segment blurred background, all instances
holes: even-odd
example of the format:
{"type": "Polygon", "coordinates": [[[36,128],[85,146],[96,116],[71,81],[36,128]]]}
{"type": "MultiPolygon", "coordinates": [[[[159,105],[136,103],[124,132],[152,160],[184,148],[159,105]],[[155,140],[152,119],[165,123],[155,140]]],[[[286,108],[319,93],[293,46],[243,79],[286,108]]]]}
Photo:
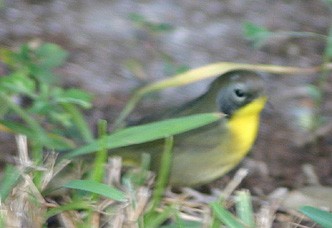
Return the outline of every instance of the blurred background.
{"type": "MultiPolygon", "coordinates": [[[[68,87],[75,86],[89,91],[95,95],[93,110],[88,113],[92,126],[100,117],[112,122],[124,106],[132,93],[143,85],[168,77],[185,70],[216,62],[225,61],[258,64],[271,64],[288,66],[307,67],[315,66],[322,63],[326,44],[325,40],[309,36],[291,35],[282,31],[315,33],[327,35],[331,24],[331,13],[325,1],[277,0],[218,0],[200,1],[182,0],[178,1],[150,0],[133,1],[129,0],[0,0],[0,46],[16,49],[23,43],[54,42],[70,52],[69,61],[59,71],[61,84],[68,87]],[[244,25],[249,22],[268,30],[278,32],[257,46],[244,33],[244,25]]],[[[315,110],[310,92],[311,83],[315,84],[319,75],[279,75],[263,74],[268,90],[270,100],[263,114],[262,124],[259,138],[251,156],[256,163],[247,165],[261,169],[256,174],[253,167],[253,174],[242,184],[256,187],[257,191],[270,191],[277,186],[295,187],[306,183],[302,167],[306,164],[311,164],[318,173],[319,179],[323,184],[332,184],[331,132],[329,128],[324,129],[318,140],[312,141],[312,129],[307,127],[315,110]]],[[[165,90],[156,96],[147,97],[140,105],[131,118],[138,118],[150,112],[176,106],[202,93],[207,88],[208,80],[182,88],[165,90]]],[[[326,124],[331,116],[332,105],[329,101],[331,90],[328,79],[321,88],[324,92],[324,102],[322,108],[322,115],[326,124]]]]}

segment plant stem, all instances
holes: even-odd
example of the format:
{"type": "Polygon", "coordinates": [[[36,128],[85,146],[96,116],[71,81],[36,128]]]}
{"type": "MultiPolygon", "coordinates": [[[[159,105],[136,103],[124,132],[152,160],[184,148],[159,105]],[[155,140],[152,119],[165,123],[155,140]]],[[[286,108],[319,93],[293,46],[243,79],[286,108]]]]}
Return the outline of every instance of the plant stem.
{"type": "Polygon", "coordinates": [[[78,128],[85,142],[88,143],[92,141],[93,139],[93,135],[91,131],[89,126],[88,126],[87,122],[82,115],[74,105],[68,104],[62,104],[63,108],[70,114],[74,122],[76,127],[78,128]]]}

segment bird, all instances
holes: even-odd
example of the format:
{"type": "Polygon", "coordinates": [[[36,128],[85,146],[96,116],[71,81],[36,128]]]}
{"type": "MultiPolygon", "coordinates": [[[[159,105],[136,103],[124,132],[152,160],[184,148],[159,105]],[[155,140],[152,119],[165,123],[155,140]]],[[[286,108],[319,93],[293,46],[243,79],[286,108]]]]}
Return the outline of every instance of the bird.
{"type": "MultiPolygon", "coordinates": [[[[216,179],[221,177],[237,166],[248,153],[252,147],[256,139],[259,129],[260,115],[266,103],[267,99],[264,87],[264,81],[258,73],[245,70],[236,70],[224,74],[216,78],[210,85],[207,91],[197,98],[183,105],[174,111],[170,112],[160,119],[164,119],[180,117],[203,113],[220,112],[226,116],[220,120],[205,126],[174,136],[173,155],[170,167],[168,184],[172,186],[197,186],[209,183],[216,179]]],[[[164,140],[158,140],[120,149],[113,153],[122,157],[124,162],[132,165],[134,163],[139,164],[143,153],[149,154],[151,158],[151,170],[157,173],[159,169],[164,144],[164,140]]]]}

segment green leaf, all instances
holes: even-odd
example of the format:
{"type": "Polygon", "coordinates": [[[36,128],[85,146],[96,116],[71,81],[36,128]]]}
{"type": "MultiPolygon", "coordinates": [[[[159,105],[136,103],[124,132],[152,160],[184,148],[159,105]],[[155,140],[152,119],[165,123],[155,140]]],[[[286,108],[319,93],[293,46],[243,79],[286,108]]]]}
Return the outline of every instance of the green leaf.
{"type": "Polygon", "coordinates": [[[136,13],[130,13],[128,16],[129,19],[133,22],[138,23],[142,23],[146,21],[145,17],[143,15],[136,13]]]}
{"type": "Polygon", "coordinates": [[[23,66],[29,62],[31,58],[30,55],[31,51],[28,45],[29,44],[25,44],[21,45],[19,52],[15,53],[15,59],[21,63],[22,65],[23,66]]]}
{"type": "Polygon", "coordinates": [[[332,227],[332,213],[313,207],[309,206],[305,206],[300,208],[300,212],[304,214],[308,217],[312,219],[312,220],[320,225],[325,228],[329,228],[332,227]]]}
{"type": "Polygon", "coordinates": [[[77,156],[94,152],[102,149],[100,146],[104,144],[100,142],[106,142],[106,149],[112,149],[132,145],[138,144],[155,140],[182,133],[193,129],[198,128],[216,121],[222,117],[221,114],[215,113],[209,113],[205,114],[200,114],[184,117],[179,118],[160,121],[139,126],[130,127],[119,131],[110,135],[106,136],[87,145],[70,152],[65,155],[66,158],[71,158],[77,156]]]}
{"type": "Polygon", "coordinates": [[[141,160],[138,169],[129,169],[121,178],[123,183],[128,183],[129,186],[129,184],[132,186],[143,186],[146,182],[149,176],[149,174],[148,174],[151,162],[151,155],[147,153],[143,153],[141,156],[141,160]]]}
{"type": "Polygon", "coordinates": [[[169,206],[169,207],[164,208],[162,212],[150,213],[147,216],[146,214],[144,220],[145,226],[143,227],[155,228],[159,228],[169,217],[177,212],[173,207],[169,206]]]}
{"type": "Polygon", "coordinates": [[[63,212],[73,210],[81,210],[85,209],[86,210],[91,209],[92,206],[88,202],[81,200],[77,201],[75,201],[64,204],[65,205],[58,206],[54,208],[48,210],[46,214],[46,217],[47,219],[63,212]]]}
{"type": "Polygon", "coordinates": [[[15,167],[11,165],[7,165],[4,171],[4,174],[1,180],[0,181],[0,198],[3,203],[11,191],[18,181],[20,176],[20,174],[16,167],[15,167]]]}
{"type": "MultiPolygon", "coordinates": [[[[104,166],[107,161],[108,156],[107,151],[108,150],[102,149],[104,150],[97,151],[94,161],[93,168],[89,174],[89,179],[96,181],[102,181],[104,177],[105,172],[105,168],[104,166]]],[[[100,137],[106,135],[107,131],[107,121],[105,120],[99,120],[98,123],[98,136],[100,137]]],[[[106,147],[101,146],[104,148],[106,147]]]]}
{"type": "Polygon", "coordinates": [[[322,99],[322,92],[318,86],[311,84],[307,85],[305,87],[309,96],[316,102],[317,102],[322,99]]]}
{"type": "Polygon", "coordinates": [[[50,69],[52,69],[60,66],[64,63],[68,56],[68,52],[67,52],[59,46],[55,44],[49,43],[47,43],[42,45],[35,50],[36,56],[38,57],[39,61],[39,66],[43,68],[50,69]]]}
{"type": "Polygon", "coordinates": [[[148,30],[149,31],[158,33],[159,32],[167,32],[173,30],[173,26],[167,23],[159,23],[148,21],[143,15],[135,13],[132,13],[128,15],[128,18],[134,23],[139,26],[148,30]]]}
{"type": "Polygon", "coordinates": [[[25,95],[31,95],[34,93],[35,89],[35,82],[24,74],[23,72],[17,71],[7,76],[3,77],[0,78],[0,88],[3,92],[10,93],[10,94],[17,93],[25,95]]]}
{"type": "Polygon", "coordinates": [[[68,150],[74,148],[76,145],[72,140],[57,134],[52,133],[48,133],[45,141],[44,144],[45,147],[54,149],[59,150],[68,150]]]}
{"type": "Polygon", "coordinates": [[[328,36],[325,50],[325,54],[328,59],[331,60],[332,56],[332,28],[331,28],[329,33],[328,36]]]}
{"type": "Polygon", "coordinates": [[[246,38],[254,43],[254,47],[259,47],[271,36],[272,32],[271,32],[264,27],[256,25],[250,22],[245,22],[243,25],[243,31],[244,35],[246,38]]]}
{"type": "Polygon", "coordinates": [[[91,180],[74,180],[72,181],[71,181],[62,187],[64,187],[74,189],[81,190],[101,195],[114,200],[123,202],[127,201],[125,194],[125,193],[115,188],[108,185],[91,180]]]}
{"type": "Polygon", "coordinates": [[[85,108],[90,108],[91,106],[92,95],[82,90],[78,89],[69,89],[65,91],[60,95],[60,96],[56,98],[57,102],[64,103],[70,103],[79,105],[85,108]]]}
{"type": "Polygon", "coordinates": [[[60,150],[66,150],[74,148],[75,146],[74,142],[62,136],[56,134],[48,133],[44,135],[39,134],[39,132],[35,132],[30,128],[24,125],[17,122],[10,121],[4,120],[0,120],[0,124],[6,127],[16,134],[22,134],[27,136],[28,138],[32,140],[36,140],[43,143],[43,145],[49,148],[60,150]]]}
{"type": "Polygon", "coordinates": [[[49,113],[50,119],[52,122],[59,123],[63,126],[67,128],[72,127],[73,125],[72,119],[70,115],[68,113],[61,111],[51,111],[53,112],[49,113]]]}
{"type": "Polygon", "coordinates": [[[4,63],[11,67],[14,67],[16,65],[15,56],[14,52],[12,50],[2,47],[0,47],[0,60],[4,63]]]}
{"type": "Polygon", "coordinates": [[[211,205],[213,211],[220,221],[224,223],[227,227],[234,228],[245,228],[245,226],[240,222],[239,222],[237,218],[223,207],[217,202],[213,202],[211,205]]]}
{"type": "Polygon", "coordinates": [[[202,223],[201,222],[185,220],[183,219],[177,219],[179,220],[170,224],[165,225],[161,225],[160,228],[190,228],[188,227],[193,228],[200,228],[204,227],[202,223]]]}
{"type": "Polygon", "coordinates": [[[90,128],[88,123],[81,112],[78,108],[71,104],[65,103],[67,104],[62,104],[62,106],[67,114],[71,116],[72,124],[77,127],[85,143],[86,142],[87,143],[93,141],[93,134],[91,129],[90,128]]]}
{"type": "Polygon", "coordinates": [[[153,32],[168,32],[174,30],[174,27],[171,25],[167,23],[159,23],[155,24],[150,22],[148,22],[146,26],[153,32]]]}
{"type": "Polygon", "coordinates": [[[236,195],[236,209],[237,215],[241,220],[248,228],[250,227],[254,228],[255,226],[255,221],[253,209],[252,202],[250,194],[248,190],[241,190],[243,191],[238,191],[236,195]]]}
{"type": "Polygon", "coordinates": [[[54,111],[53,109],[55,108],[54,103],[53,104],[50,100],[44,99],[45,98],[39,96],[39,97],[35,100],[34,101],[29,109],[26,109],[31,115],[32,113],[40,115],[45,115],[45,116],[53,112],[54,111]]]}
{"type": "Polygon", "coordinates": [[[165,144],[164,149],[161,160],[161,164],[159,169],[157,178],[154,191],[153,190],[152,204],[153,202],[152,210],[155,210],[159,205],[161,201],[163,195],[167,186],[168,181],[169,177],[170,169],[172,161],[173,144],[174,142],[173,137],[170,137],[165,139],[165,144]]]}
{"type": "Polygon", "coordinates": [[[0,124],[8,128],[9,129],[13,132],[17,134],[22,134],[27,136],[28,137],[33,137],[34,135],[33,131],[31,129],[24,125],[17,122],[5,120],[0,120],[0,124]]]}
{"type": "Polygon", "coordinates": [[[30,76],[31,76],[39,81],[39,82],[49,84],[49,85],[54,83],[55,81],[55,76],[51,70],[52,69],[50,69],[43,67],[40,66],[34,63],[30,63],[32,64],[29,64],[29,70],[30,76]]]}

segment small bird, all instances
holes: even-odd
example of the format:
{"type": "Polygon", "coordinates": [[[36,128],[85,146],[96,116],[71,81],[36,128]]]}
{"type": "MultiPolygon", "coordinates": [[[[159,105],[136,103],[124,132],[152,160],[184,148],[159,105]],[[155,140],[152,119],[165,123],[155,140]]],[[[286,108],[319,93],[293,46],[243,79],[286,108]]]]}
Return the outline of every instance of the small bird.
{"type": "MultiPolygon", "coordinates": [[[[174,137],[173,157],[170,169],[169,184],[173,186],[195,186],[208,183],[224,175],[236,166],[247,155],[255,141],[258,131],[260,118],[260,114],[264,107],[267,99],[264,92],[264,84],[259,75],[253,72],[244,71],[233,71],[222,75],[212,82],[207,92],[184,105],[179,109],[163,118],[172,118],[202,113],[217,112],[224,113],[226,116],[219,121],[197,129],[178,135],[174,137]]],[[[126,164],[126,160],[135,161],[139,164],[142,153],[148,153],[151,157],[151,170],[158,172],[164,141],[162,140],[155,141],[117,150],[115,154],[120,155],[126,164]]]]}

